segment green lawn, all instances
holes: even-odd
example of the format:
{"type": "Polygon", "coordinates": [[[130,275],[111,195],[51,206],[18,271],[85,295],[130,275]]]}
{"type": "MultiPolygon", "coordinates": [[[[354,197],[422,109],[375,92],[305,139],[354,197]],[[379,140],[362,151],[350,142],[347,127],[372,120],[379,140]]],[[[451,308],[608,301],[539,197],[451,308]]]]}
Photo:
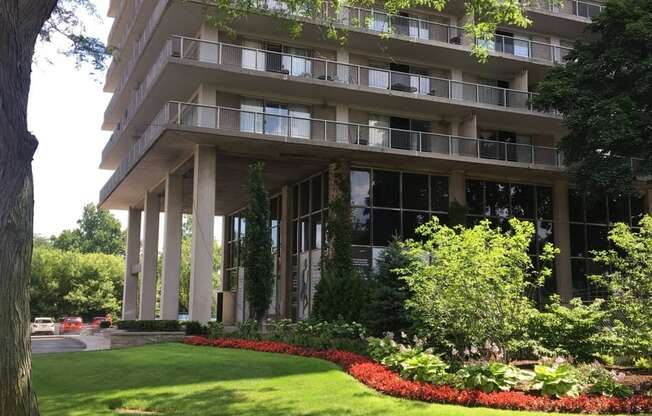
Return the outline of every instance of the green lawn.
{"type": "Polygon", "coordinates": [[[110,415],[121,414],[116,409],[142,409],[160,412],[164,415],[379,415],[503,416],[518,415],[538,415],[534,413],[500,411],[489,409],[430,404],[397,399],[381,395],[359,383],[336,366],[326,361],[285,355],[236,350],[189,346],[181,344],[159,344],[159,345],[120,350],[42,355],[34,357],[34,379],[43,416],[66,415],[110,415]]]}

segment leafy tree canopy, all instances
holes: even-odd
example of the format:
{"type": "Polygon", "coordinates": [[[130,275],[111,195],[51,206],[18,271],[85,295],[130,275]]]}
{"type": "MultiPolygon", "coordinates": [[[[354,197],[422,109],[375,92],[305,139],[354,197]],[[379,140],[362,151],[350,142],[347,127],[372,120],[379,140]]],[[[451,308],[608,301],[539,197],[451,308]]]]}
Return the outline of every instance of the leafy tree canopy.
{"type": "Polygon", "coordinates": [[[78,228],[71,230],[65,230],[57,237],[52,237],[53,247],[66,251],[78,251],[84,253],[98,253],[124,255],[125,249],[125,233],[121,228],[121,224],[114,215],[107,211],[99,210],[94,204],[90,203],[85,206],[83,210],[82,217],[77,221],[78,228]]]}
{"type": "Polygon", "coordinates": [[[647,175],[652,173],[652,4],[650,0],[608,0],[604,11],[589,25],[587,38],[576,42],[574,50],[569,53],[566,65],[554,68],[538,86],[538,96],[535,102],[538,107],[548,109],[555,108],[563,113],[565,126],[570,130],[561,142],[566,162],[577,177],[578,186],[586,191],[596,194],[633,191],[632,183],[634,179],[630,163],[631,157],[643,159],[635,164],[640,174],[647,175]]]}
{"type": "MultiPolygon", "coordinates": [[[[310,19],[320,19],[326,26],[325,37],[343,43],[347,40],[347,30],[339,24],[337,17],[344,6],[366,8],[382,6],[389,15],[397,15],[400,10],[412,8],[424,8],[439,12],[443,11],[450,0],[386,0],[380,5],[372,0],[275,0],[269,3],[262,0],[202,0],[208,6],[206,9],[210,23],[233,33],[232,22],[249,14],[259,12],[266,7],[268,13],[282,18],[297,15],[310,19]],[[335,13],[324,13],[327,7],[335,13]]],[[[525,16],[522,2],[518,0],[464,0],[465,13],[472,17],[463,26],[470,38],[490,41],[499,25],[510,25],[525,28],[532,22],[525,16]]],[[[296,20],[283,20],[283,24],[292,36],[298,37],[302,33],[303,22],[296,20]]],[[[473,54],[484,61],[489,54],[485,43],[477,42],[473,47],[473,54]]],[[[360,26],[366,26],[368,22],[351,22],[360,26]]]]}

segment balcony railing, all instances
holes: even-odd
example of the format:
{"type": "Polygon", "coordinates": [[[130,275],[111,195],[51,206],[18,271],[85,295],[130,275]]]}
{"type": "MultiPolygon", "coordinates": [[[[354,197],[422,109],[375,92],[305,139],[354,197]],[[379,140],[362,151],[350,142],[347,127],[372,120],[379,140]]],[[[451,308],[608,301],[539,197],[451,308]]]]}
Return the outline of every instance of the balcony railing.
{"type": "MultiPolygon", "coordinates": [[[[355,29],[362,29],[374,32],[403,36],[419,40],[434,41],[457,45],[464,45],[474,41],[466,36],[464,28],[424,19],[404,16],[392,15],[378,10],[347,6],[343,6],[337,11],[330,2],[324,2],[320,14],[330,21],[355,29]]],[[[570,50],[570,48],[543,42],[538,42],[523,38],[494,35],[495,39],[491,41],[476,40],[485,44],[491,50],[505,54],[526,58],[561,63],[570,50]]],[[[285,5],[275,0],[257,0],[257,8],[264,11],[287,13],[285,5]]],[[[301,12],[294,15],[301,17],[301,12]]],[[[292,17],[289,13],[287,17],[292,17]]]]}
{"type": "Polygon", "coordinates": [[[550,12],[571,15],[585,18],[592,19],[605,8],[602,4],[581,1],[579,0],[564,0],[560,3],[554,0],[530,0],[532,1],[523,2],[529,7],[544,10],[550,12]]]}
{"type": "Polygon", "coordinates": [[[407,130],[294,116],[287,114],[276,114],[248,111],[239,109],[171,101],[165,105],[139,140],[133,145],[126,157],[101,191],[100,200],[104,200],[135,165],[156,140],[166,124],[212,129],[227,133],[231,132],[255,134],[284,139],[304,140],[312,142],[352,144],[365,149],[382,148],[413,152],[417,154],[437,154],[559,167],[561,163],[560,153],[556,148],[495,141],[433,133],[425,131],[407,130]]]}
{"type": "Polygon", "coordinates": [[[168,57],[173,57],[256,71],[278,73],[297,78],[307,78],[345,84],[412,93],[416,95],[430,96],[525,110],[534,111],[532,104],[533,93],[522,91],[422,75],[342,63],[329,60],[276,52],[192,38],[173,36],[166,43],[162,51],[145,78],[133,95],[103,152],[103,158],[110,151],[146,96],[164,65],[168,57]]]}

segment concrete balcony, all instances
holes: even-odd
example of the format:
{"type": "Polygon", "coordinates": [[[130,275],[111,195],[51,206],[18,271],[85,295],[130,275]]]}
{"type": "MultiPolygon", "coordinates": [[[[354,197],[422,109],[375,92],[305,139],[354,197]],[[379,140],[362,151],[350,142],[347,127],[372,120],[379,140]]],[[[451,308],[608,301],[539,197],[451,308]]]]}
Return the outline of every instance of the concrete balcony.
{"type": "Polygon", "coordinates": [[[587,2],[579,0],[563,0],[561,3],[553,0],[534,0],[527,3],[525,7],[539,11],[542,11],[555,14],[559,14],[563,16],[571,16],[583,19],[589,22],[604,9],[604,5],[594,2],[587,2]]]}
{"type": "MultiPolygon", "coordinates": [[[[415,157],[434,159],[462,168],[466,165],[485,165],[481,170],[515,168],[523,170],[542,169],[557,172],[563,171],[561,154],[557,148],[494,141],[417,131],[388,128],[329,120],[245,111],[239,109],[179,102],[167,102],[137,142],[132,146],[127,155],[100,192],[100,203],[104,204],[111,195],[132,171],[138,167],[142,159],[149,155],[154,162],[140,166],[141,172],[134,176],[130,188],[153,186],[160,180],[152,169],[164,171],[166,167],[160,163],[163,159],[173,164],[183,160],[181,148],[186,145],[188,153],[192,153],[191,142],[216,144],[226,152],[233,151],[241,155],[245,149],[252,149],[251,141],[259,142],[263,153],[270,151],[263,147],[271,142],[277,153],[280,142],[287,148],[282,151],[299,153],[307,157],[323,158],[327,160],[337,154],[355,158],[355,153],[362,151],[368,154],[360,158],[415,157]],[[157,142],[169,132],[175,131],[159,149],[157,153],[152,151],[157,142]]],[[[125,201],[142,193],[142,189],[137,189],[121,199],[125,201]]]]}
{"type": "Polygon", "coordinates": [[[531,29],[537,31],[554,34],[569,39],[576,39],[582,37],[587,24],[598,14],[605,8],[602,4],[595,2],[587,2],[580,0],[563,0],[559,1],[553,0],[522,0],[526,11],[533,23],[531,29]]]}
{"type": "Polygon", "coordinates": [[[123,116],[103,151],[103,167],[115,167],[116,157],[128,150],[122,145],[123,137],[136,133],[132,120],[139,119],[141,124],[154,117],[150,106],[143,104],[152,90],[166,99],[189,96],[200,81],[211,83],[221,80],[222,85],[241,86],[244,93],[250,87],[256,92],[268,91],[273,94],[287,94],[292,91],[298,96],[318,97],[363,106],[377,105],[380,93],[390,99],[382,104],[391,111],[410,110],[416,113],[435,114],[450,117],[463,117],[474,111],[480,116],[491,118],[500,112],[506,124],[531,126],[552,130],[551,123],[558,124],[558,115],[534,111],[531,105],[532,93],[465,82],[341,63],[333,61],[249,48],[236,45],[182,37],[172,37],[168,41],[139,88],[134,92],[123,116]],[[165,67],[180,65],[184,68],[170,69],[165,67]]]}

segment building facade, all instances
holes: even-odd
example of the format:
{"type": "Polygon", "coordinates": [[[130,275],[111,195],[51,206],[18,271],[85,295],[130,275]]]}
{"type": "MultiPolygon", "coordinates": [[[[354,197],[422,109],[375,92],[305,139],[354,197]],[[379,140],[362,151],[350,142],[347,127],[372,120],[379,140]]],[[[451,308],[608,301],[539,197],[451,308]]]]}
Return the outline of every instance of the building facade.
{"type": "Polygon", "coordinates": [[[247,224],[241,214],[246,198],[244,183],[249,163],[263,160],[270,200],[276,285],[269,316],[301,319],[309,315],[317,282],[329,199],[335,193],[333,175],[350,180],[354,261],[358,267],[370,268],[393,235],[414,237],[414,228],[434,215],[446,222],[451,207],[463,206],[469,224],[486,217],[498,225],[513,216],[533,222],[537,233],[530,252],[536,265],[542,244],[552,241],[561,251],[555,262],[554,276],[536,296],[537,301],[556,291],[565,299],[579,295],[589,300],[595,293],[585,276],[594,269],[587,252],[607,246],[608,224],[623,220],[634,226],[649,206],[647,189],[641,189],[641,196],[586,204],[566,172],[558,143],[565,133],[559,114],[536,111],[530,103],[536,87],[550,68],[559,65],[592,16],[601,11],[600,3],[566,0],[560,6],[542,0],[526,7],[532,24],[526,31],[502,27],[488,46],[490,59],[484,64],[469,54],[473,40],[461,28],[467,20],[461,0],[451,0],[441,14],[414,9],[392,17],[379,10],[344,6],[338,13],[325,4],[323,13],[349,32],[345,46],[324,37],[324,20],[287,15],[304,23],[302,35],[295,40],[270,12],[283,7],[273,0],[261,0],[260,11],[232,24],[235,33],[226,33],[207,23],[203,2],[175,0],[111,0],[109,14],[114,20],[108,43],[117,50],[107,74],[105,91],[114,93],[105,113],[103,128],[114,131],[102,154],[101,168],[115,171],[100,193],[101,208],[129,210],[123,319],[176,319],[178,312],[179,274],[182,214],[192,214],[192,251],[189,318],[207,322],[218,290],[218,317],[228,324],[246,319],[245,289],[238,255],[247,224]],[[211,288],[213,239],[223,242],[223,268],[220,288],[211,288]],[[156,316],[157,255],[163,253],[159,312],[156,316]],[[215,216],[224,216],[223,236],[213,236],[215,216]],[[163,211],[163,247],[158,247],[159,217],[163,211]]]}

